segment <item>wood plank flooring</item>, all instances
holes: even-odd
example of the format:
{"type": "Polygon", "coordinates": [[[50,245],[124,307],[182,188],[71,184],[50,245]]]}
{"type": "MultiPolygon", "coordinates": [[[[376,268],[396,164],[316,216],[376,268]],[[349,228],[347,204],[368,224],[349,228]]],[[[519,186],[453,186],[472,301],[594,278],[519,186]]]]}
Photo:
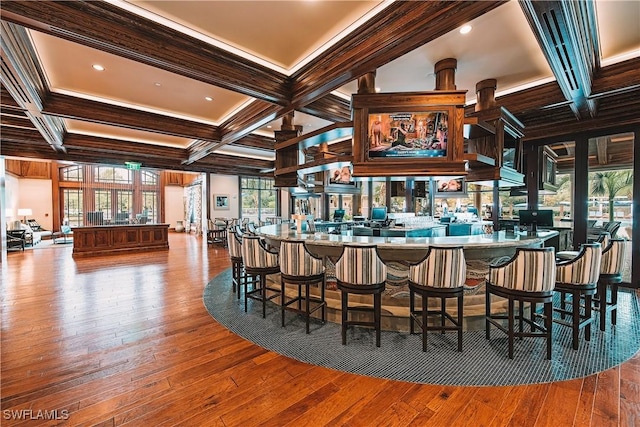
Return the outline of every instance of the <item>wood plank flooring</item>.
{"type": "Polygon", "coordinates": [[[596,375],[557,383],[499,387],[462,387],[414,384],[359,376],[309,365],[278,355],[237,337],[211,318],[202,302],[203,287],[210,279],[231,265],[225,248],[207,248],[197,236],[171,233],[169,251],[73,260],[70,245],[55,245],[9,254],[2,267],[1,326],[1,425],[6,426],[61,425],[66,426],[379,426],[640,426],[640,353],[622,365],[596,375]]]}

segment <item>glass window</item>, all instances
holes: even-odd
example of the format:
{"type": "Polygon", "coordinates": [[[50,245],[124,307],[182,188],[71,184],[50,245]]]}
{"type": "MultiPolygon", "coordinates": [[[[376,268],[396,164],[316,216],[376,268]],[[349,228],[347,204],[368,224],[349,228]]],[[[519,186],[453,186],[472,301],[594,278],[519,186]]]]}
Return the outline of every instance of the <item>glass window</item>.
{"type": "Polygon", "coordinates": [[[63,223],[66,222],[71,226],[80,226],[84,225],[83,208],[83,191],[80,189],[62,189],[63,201],[63,223]]]}
{"type": "Polygon", "coordinates": [[[142,201],[143,209],[140,216],[148,218],[146,220],[147,223],[155,223],[159,222],[157,214],[158,198],[158,193],[154,191],[142,191],[142,201]]]}
{"type": "Polygon", "coordinates": [[[274,179],[246,177],[241,177],[240,181],[241,191],[241,218],[247,218],[252,221],[266,221],[267,217],[277,216],[278,198],[278,191],[274,184],[274,179]]]}
{"type": "Polygon", "coordinates": [[[64,181],[79,182],[83,181],[83,170],[82,166],[68,166],[70,167],[63,168],[61,172],[61,179],[64,181]]]}
{"type": "Polygon", "coordinates": [[[152,170],[130,170],[123,167],[95,165],[73,165],[61,169],[60,175],[61,179],[60,184],[62,199],[62,217],[68,217],[76,226],[87,225],[87,219],[82,215],[91,212],[100,212],[100,219],[104,224],[133,222],[140,221],[141,217],[146,217],[146,222],[160,222],[160,176],[158,171],[152,170]],[[82,178],[79,184],[73,181],[77,178],[82,178]],[[65,177],[70,178],[66,182],[65,177]]]}
{"type": "Polygon", "coordinates": [[[141,183],[144,185],[158,185],[159,175],[157,172],[146,171],[142,170],[144,171],[141,171],[141,183]]]}
{"type": "Polygon", "coordinates": [[[129,184],[133,182],[133,171],[125,168],[109,166],[95,166],[96,176],[96,181],[99,182],[125,183],[129,184]]]}

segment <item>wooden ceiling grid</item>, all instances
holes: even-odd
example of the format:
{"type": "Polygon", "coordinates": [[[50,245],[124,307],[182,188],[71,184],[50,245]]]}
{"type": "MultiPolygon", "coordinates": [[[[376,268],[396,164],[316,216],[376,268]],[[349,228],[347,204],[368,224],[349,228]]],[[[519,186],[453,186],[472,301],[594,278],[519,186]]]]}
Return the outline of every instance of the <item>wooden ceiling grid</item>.
{"type": "MultiPolygon", "coordinates": [[[[334,122],[349,121],[351,114],[349,101],[329,92],[399,57],[504,3],[500,1],[472,2],[395,2],[358,31],[347,37],[289,78],[285,76],[240,57],[157,24],[104,2],[47,2],[13,1],[3,3],[1,15],[4,21],[96,48],[255,98],[253,102],[218,127],[49,92],[44,94],[42,113],[48,116],[88,121],[193,139],[188,149],[152,146],[68,133],[63,136],[66,154],[53,151],[33,125],[27,130],[24,111],[5,89],[1,90],[2,114],[2,155],[65,160],[107,159],[111,161],[140,160],[150,167],[220,173],[257,175],[273,167],[273,162],[221,155],[214,151],[227,144],[273,150],[274,139],[250,134],[264,124],[297,110],[334,122]]],[[[525,141],[542,139],[546,137],[640,123],[640,57],[606,67],[590,69],[592,77],[577,100],[575,94],[568,94],[562,83],[554,82],[496,98],[497,104],[505,107],[525,124],[525,141]],[[585,102],[589,105],[589,118],[578,105],[585,102]]],[[[536,31],[537,12],[533,1],[522,1],[523,8],[543,48],[545,36],[544,31],[536,31]]],[[[579,34],[595,34],[592,28],[584,28],[590,20],[570,21],[579,34]]],[[[549,2],[561,8],[563,2],[549,2]]],[[[546,54],[554,61],[553,51],[546,54]]]]}

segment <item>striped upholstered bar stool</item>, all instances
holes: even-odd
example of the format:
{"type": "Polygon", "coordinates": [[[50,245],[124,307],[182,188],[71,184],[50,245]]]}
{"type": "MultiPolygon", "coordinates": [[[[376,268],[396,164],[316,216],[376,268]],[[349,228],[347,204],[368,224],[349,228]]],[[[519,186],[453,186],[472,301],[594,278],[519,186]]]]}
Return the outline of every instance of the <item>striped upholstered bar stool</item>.
{"type": "Polygon", "coordinates": [[[246,273],[243,262],[242,253],[242,233],[239,226],[237,225],[229,229],[228,238],[228,246],[232,269],[232,281],[233,291],[235,294],[237,289],[237,298],[240,299],[240,291],[242,287],[250,278],[246,273]]]}
{"type": "Polygon", "coordinates": [[[414,322],[422,328],[422,349],[426,352],[427,344],[427,332],[431,330],[440,331],[444,334],[446,330],[455,330],[458,334],[458,351],[462,351],[463,321],[463,303],[464,285],[466,277],[466,263],[462,247],[437,247],[431,246],[423,260],[410,266],[408,281],[410,292],[410,333],[414,334],[414,322]],[[457,298],[457,316],[454,320],[452,315],[446,311],[446,302],[447,298],[457,298]],[[440,310],[428,310],[428,297],[440,298],[440,310]],[[429,325],[427,318],[432,315],[439,316],[440,325],[429,325]],[[415,309],[415,294],[421,295],[422,305],[421,309],[415,309]],[[445,325],[447,319],[452,325],[445,325]]]}
{"type": "Polygon", "coordinates": [[[281,241],[280,252],[281,294],[281,304],[282,326],[285,326],[285,311],[290,310],[302,314],[305,318],[307,335],[310,331],[310,315],[317,310],[321,310],[321,318],[324,323],[326,319],[325,280],[325,271],[322,258],[317,257],[309,252],[303,240],[289,241],[281,241]],[[287,284],[297,285],[297,293],[295,297],[287,300],[286,289],[287,284]],[[310,294],[310,285],[319,285],[320,297],[315,297],[310,294]],[[297,307],[290,306],[297,303],[297,307]],[[304,301],[304,308],[301,306],[304,301]],[[305,291],[302,293],[303,286],[305,291]]]}
{"type": "Polygon", "coordinates": [[[267,275],[275,274],[280,272],[279,255],[275,250],[267,248],[264,241],[258,236],[244,234],[242,241],[242,256],[246,274],[258,277],[258,281],[254,283],[253,289],[249,292],[247,281],[245,281],[244,291],[245,313],[247,310],[247,302],[249,298],[262,302],[262,317],[266,318],[266,302],[280,296],[280,289],[268,286],[267,275]]]}
{"type": "MultiPolygon", "coordinates": [[[[579,250],[574,251],[570,250],[568,251],[560,251],[556,253],[556,260],[561,261],[570,260],[576,258],[579,254],[579,250]]],[[[607,232],[603,232],[598,235],[596,240],[592,243],[600,243],[603,250],[608,246],[611,235],[607,232]]]]}
{"type": "Polygon", "coordinates": [[[376,346],[380,348],[381,324],[381,295],[384,290],[387,272],[386,266],[378,255],[376,245],[357,246],[344,244],[342,253],[335,266],[337,285],[341,292],[342,306],[342,344],[346,345],[346,335],[348,326],[352,325],[365,326],[372,326],[376,332],[376,346]],[[348,300],[350,294],[361,295],[373,295],[373,307],[364,305],[350,306],[348,300]],[[357,319],[349,319],[349,313],[358,312],[373,313],[373,321],[369,321],[357,319]]]}
{"type": "Polygon", "coordinates": [[[572,348],[578,350],[579,329],[584,329],[585,340],[589,342],[591,334],[591,325],[594,320],[592,316],[592,297],[596,293],[601,264],[602,252],[600,243],[582,244],[578,257],[571,260],[558,262],[556,268],[556,279],[555,290],[561,294],[560,308],[554,310],[560,313],[560,318],[553,319],[556,323],[572,327],[572,348]],[[567,294],[571,294],[571,310],[567,310],[567,294]],[[571,322],[566,322],[563,318],[567,315],[571,316],[571,322]],[[584,305],[580,303],[584,300],[584,305]]]}
{"type": "Polygon", "coordinates": [[[556,275],[556,269],[554,247],[547,248],[518,248],[514,256],[509,261],[499,264],[489,266],[489,276],[486,286],[486,338],[490,339],[491,324],[504,332],[508,335],[508,356],[513,360],[514,337],[546,337],[546,358],[550,360],[552,347],[553,292],[556,275]],[[508,310],[506,316],[502,313],[492,314],[491,299],[491,294],[508,299],[508,310]],[[530,303],[530,318],[524,317],[524,303],[530,303]],[[544,305],[543,314],[537,313],[536,306],[538,302],[544,305]],[[518,302],[518,315],[515,311],[515,302],[518,302]],[[502,323],[506,318],[507,322],[506,329],[502,323]],[[524,330],[525,323],[529,326],[529,330],[524,330]],[[516,320],[519,324],[516,332],[516,320]],[[543,323],[538,322],[543,319],[543,323]]]}
{"type": "Polygon", "coordinates": [[[597,293],[594,299],[599,311],[600,330],[605,330],[607,312],[611,312],[611,324],[616,326],[617,314],[617,302],[618,286],[622,281],[622,273],[626,259],[626,251],[627,241],[623,239],[611,239],[608,246],[604,247],[602,254],[601,267],[597,287],[597,293]],[[607,295],[610,289],[610,299],[607,295]]]}

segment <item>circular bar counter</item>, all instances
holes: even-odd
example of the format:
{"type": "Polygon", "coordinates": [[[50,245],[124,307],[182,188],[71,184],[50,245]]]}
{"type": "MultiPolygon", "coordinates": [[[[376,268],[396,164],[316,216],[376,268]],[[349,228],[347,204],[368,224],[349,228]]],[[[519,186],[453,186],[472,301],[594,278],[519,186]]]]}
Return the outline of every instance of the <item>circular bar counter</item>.
{"type": "MultiPolygon", "coordinates": [[[[426,254],[429,246],[463,246],[467,267],[467,284],[465,285],[464,308],[465,329],[484,329],[484,307],[485,291],[484,280],[488,272],[488,264],[512,256],[518,247],[543,247],[546,241],[558,235],[558,231],[541,231],[534,235],[508,233],[504,231],[481,235],[437,237],[402,237],[354,236],[351,231],[343,231],[339,234],[320,232],[299,232],[289,224],[280,224],[259,227],[256,232],[265,239],[269,245],[276,247],[284,240],[305,240],[309,251],[325,260],[326,272],[326,297],[328,309],[328,320],[336,322],[340,322],[340,294],[336,287],[334,264],[341,254],[344,244],[373,244],[377,246],[379,255],[387,265],[388,271],[387,284],[383,299],[383,329],[406,331],[409,327],[409,293],[407,279],[409,264],[421,260],[426,254]]],[[[449,312],[456,313],[455,302],[452,298],[449,312]]],[[[361,304],[370,304],[367,299],[363,298],[361,304]]],[[[505,305],[500,300],[497,305],[505,305]]]]}

